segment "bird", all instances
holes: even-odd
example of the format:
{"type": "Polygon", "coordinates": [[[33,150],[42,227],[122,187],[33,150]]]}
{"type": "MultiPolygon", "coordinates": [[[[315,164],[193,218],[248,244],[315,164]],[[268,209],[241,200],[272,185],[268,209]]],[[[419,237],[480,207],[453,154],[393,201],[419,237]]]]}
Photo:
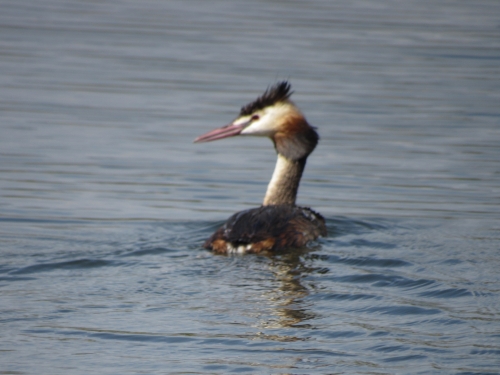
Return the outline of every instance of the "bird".
{"type": "Polygon", "coordinates": [[[309,124],[300,110],[290,99],[293,92],[289,81],[280,81],[268,87],[261,96],[241,108],[238,116],[228,125],[215,129],[196,138],[193,143],[208,142],[236,136],[258,136],[271,138],[277,153],[277,162],[261,206],[235,213],[205,241],[203,247],[218,254],[247,253],[274,253],[302,247],[321,236],[328,236],[324,217],[310,208],[297,206],[296,199],[300,181],[309,155],[313,152],[319,140],[319,136],[315,128],[309,124]]]}

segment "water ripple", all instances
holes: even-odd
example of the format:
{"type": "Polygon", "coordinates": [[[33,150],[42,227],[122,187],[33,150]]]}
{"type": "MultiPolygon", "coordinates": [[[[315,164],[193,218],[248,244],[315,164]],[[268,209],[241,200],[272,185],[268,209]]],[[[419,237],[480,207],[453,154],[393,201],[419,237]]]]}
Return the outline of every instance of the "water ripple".
{"type": "MultiPolygon", "coordinates": [[[[330,255],[327,260],[332,263],[339,263],[358,266],[377,267],[387,267],[391,268],[398,267],[406,267],[412,265],[409,262],[398,259],[393,259],[389,258],[383,259],[384,258],[364,257],[356,257],[356,258],[336,256],[337,255],[330,255]]],[[[367,240],[364,246],[373,247],[379,247],[373,244],[369,245],[367,240]]]]}
{"type": "Polygon", "coordinates": [[[159,247],[144,248],[125,253],[120,256],[125,257],[136,257],[150,255],[161,255],[159,254],[178,252],[178,250],[159,246],[159,247]]]}
{"type": "Polygon", "coordinates": [[[118,266],[122,264],[120,262],[101,259],[78,259],[78,260],[50,263],[40,264],[24,267],[15,271],[12,271],[11,274],[29,274],[34,273],[45,272],[62,269],[66,270],[79,269],[85,269],[102,267],[113,266],[118,266]]]}
{"type": "Polygon", "coordinates": [[[461,288],[447,288],[449,289],[444,289],[428,291],[423,292],[419,294],[419,296],[433,298],[453,298],[468,297],[473,295],[469,290],[461,288]]]}
{"type": "Polygon", "coordinates": [[[439,309],[433,309],[425,308],[414,306],[407,305],[405,306],[391,306],[375,307],[371,307],[364,310],[373,313],[378,313],[386,315],[394,315],[398,316],[413,315],[433,315],[442,313],[439,309]]]}
{"type": "Polygon", "coordinates": [[[375,295],[365,294],[357,294],[355,293],[351,294],[347,294],[333,293],[331,294],[319,293],[317,294],[316,294],[315,298],[324,299],[331,299],[339,301],[354,301],[361,300],[376,299],[380,299],[382,298],[375,295]]]}
{"type": "Polygon", "coordinates": [[[331,281],[343,283],[351,283],[355,284],[360,283],[367,283],[377,287],[393,287],[402,288],[408,290],[423,287],[434,284],[435,281],[427,279],[423,279],[413,280],[402,276],[379,274],[351,274],[353,275],[339,276],[329,276],[331,281]]]}

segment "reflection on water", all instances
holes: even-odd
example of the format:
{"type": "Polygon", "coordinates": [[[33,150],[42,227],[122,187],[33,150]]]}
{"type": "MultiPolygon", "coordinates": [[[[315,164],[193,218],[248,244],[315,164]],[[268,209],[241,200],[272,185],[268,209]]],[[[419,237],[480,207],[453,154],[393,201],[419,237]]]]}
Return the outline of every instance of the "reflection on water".
{"type": "Polygon", "coordinates": [[[498,277],[500,121],[499,102],[500,53],[497,2],[394,1],[366,2],[253,2],[218,0],[209,3],[194,1],[100,2],[5,0],[0,15],[0,348],[4,373],[256,373],[497,373],[500,350],[498,277]],[[260,204],[277,157],[269,140],[246,138],[206,146],[191,144],[197,134],[227,123],[270,83],[289,78],[295,91],[293,99],[322,136],[318,147],[308,160],[298,199],[299,204],[311,207],[326,216],[329,235],[305,249],[269,256],[216,256],[201,249],[201,244],[231,213],[260,204]]]}
{"type": "Polygon", "coordinates": [[[264,293],[264,297],[269,300],[269,305],[274,306],[272,314],[274,319],[262,323],[263,328],[287,327],[304,328],[308,328],[307,321],[315,318],[316,315],[304,305],[303,300],[309,293],[309,289],[301,284],[301,279],[313,270],[305,265],[302,257],[305,253],[302,251],[297,250],[292,252],[278,256],[272,257],[269,267],[279,286],[274,290],[264,293]]]}

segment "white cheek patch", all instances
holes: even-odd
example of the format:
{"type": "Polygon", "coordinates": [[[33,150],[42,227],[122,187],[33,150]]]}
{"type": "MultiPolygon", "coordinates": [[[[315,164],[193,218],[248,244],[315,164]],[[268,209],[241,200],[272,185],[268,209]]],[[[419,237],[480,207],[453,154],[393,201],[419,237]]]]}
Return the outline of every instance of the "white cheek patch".
{"type": "MultiPolygon", "coordinates": [[[[287,103],[279,103],[274,106],[266,108],[257,114],[260,115],[260,119],[255,120],[240,133],[244,135],[271,136],[278,131],[279,127],[283,123],[283,119],[286,119],[287,115],[293,107],[287,103]]],[[[248,120],[251,118],[247,117],[245,118],[248,120]]]]}
{"type": "Polygon", "coordinates": [[[237,119],[233,122],[233,125],[237,125],[235,126],[241,125],[247,123],[248,123],[251,117],[249,116],[245,116],[237,119]]]}
{"type": "Polygon", "coordinates": [[[271,120],[270,115],[265,115],[258,120],[254,120],[250,125],[243,129],[243,130],[240,134],[244,135],[267,136],[272,135],[275,131],[274,126],[275,128],[275,122],[271,120]]]}

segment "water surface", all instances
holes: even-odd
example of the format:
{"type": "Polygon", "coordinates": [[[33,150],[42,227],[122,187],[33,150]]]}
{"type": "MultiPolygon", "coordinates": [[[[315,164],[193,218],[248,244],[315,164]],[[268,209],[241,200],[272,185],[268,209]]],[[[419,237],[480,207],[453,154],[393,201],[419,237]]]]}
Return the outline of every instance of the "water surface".
{"type": "Polygon", "coordinates": [[[500,71],[499,4],[495,1],[315,2],[173,1],[92,1],[3,1],[0,16],[0,323],[1,374],[271,373],[276,374],[389,373],[497,373],[500,366],[500,206],[500,71]],[[204,240],[233,212],[259,205],[274,167],[275,153],[269,140],[248,138],[193,145],[194,137],[234,119],[241,107],[278,79],[290,79],[295,91],[293,98],[322,136],[319,146],[308,161],[297,201],[325,215],[330,235],[306,248],[272,256],[216,256],[200,248],[204,240]]]}

